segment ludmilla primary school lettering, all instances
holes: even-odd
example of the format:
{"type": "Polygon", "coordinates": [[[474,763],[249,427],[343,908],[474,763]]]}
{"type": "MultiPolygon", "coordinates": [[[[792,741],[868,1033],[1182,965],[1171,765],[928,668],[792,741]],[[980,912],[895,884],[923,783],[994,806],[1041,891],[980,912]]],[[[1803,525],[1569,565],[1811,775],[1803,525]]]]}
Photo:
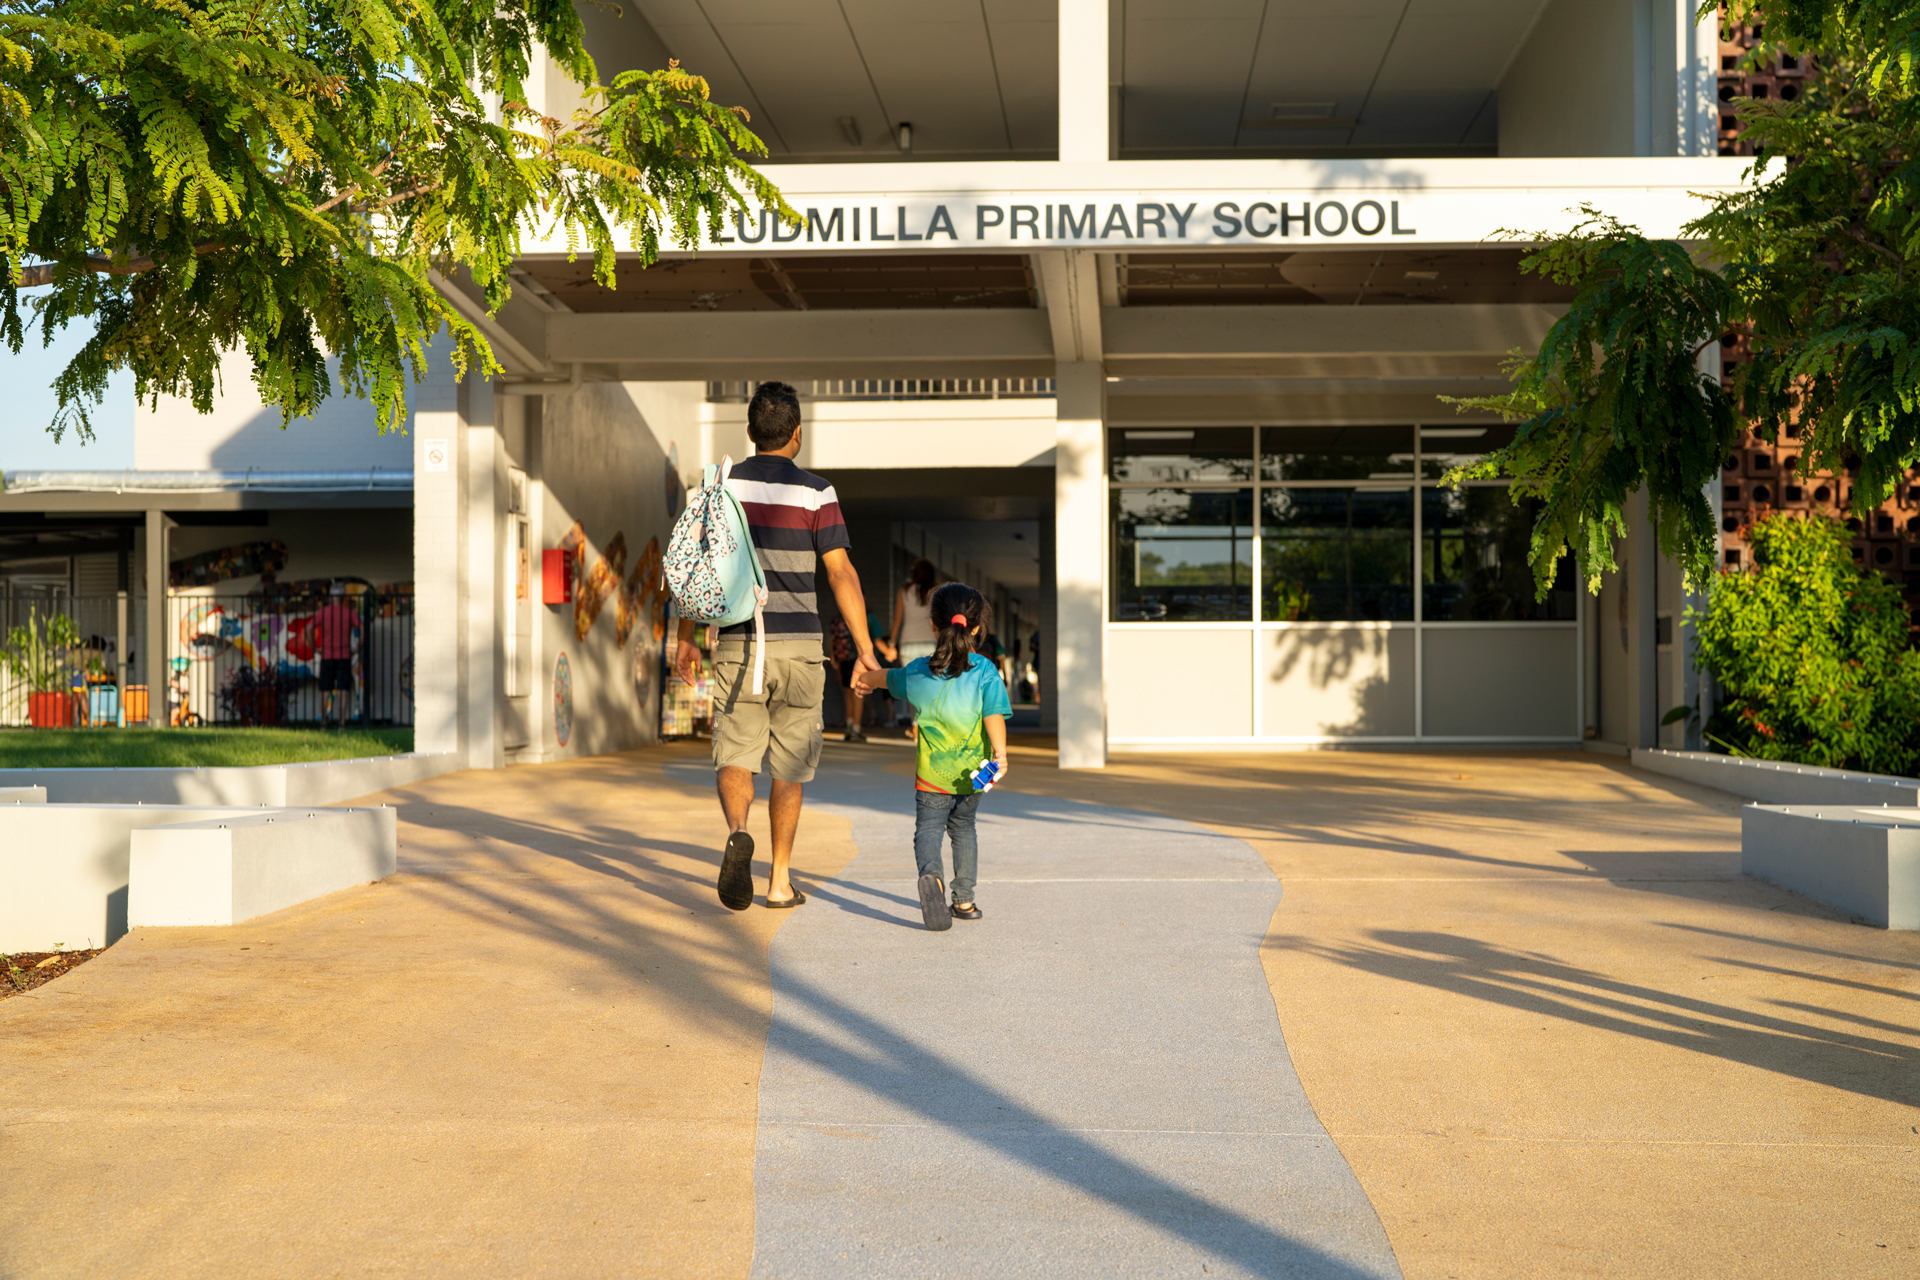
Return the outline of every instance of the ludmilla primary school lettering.
{"type": "Polygon", "coordinates": [[[951,243],[1076,244],[1122,241],[1250,242],[1277,239],[1411,236],[1418,234],[1397,200],[1258,200],[1011,203],[931,203],[872,205],[838,204],[824,208],[798,205],[805,221],[787,226],[760,209],[754,217],[738,209],[733,215],[731,233],[720,236],[718,245],[864,244],[924,242],[934,246],[951,243]]]}

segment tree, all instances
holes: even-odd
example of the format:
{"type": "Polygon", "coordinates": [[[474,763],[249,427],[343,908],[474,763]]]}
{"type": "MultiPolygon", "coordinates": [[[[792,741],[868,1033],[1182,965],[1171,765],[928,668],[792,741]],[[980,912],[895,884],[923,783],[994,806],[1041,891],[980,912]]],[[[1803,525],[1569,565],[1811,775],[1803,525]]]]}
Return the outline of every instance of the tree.
{"type": "MultiPolygon", "coordinates": [[[[1543,500],[1529,555],[1541,595],[1570,548],[1591,588],[1610,569],[1628,495],[1645,487],[1665,550],[1699,583],[1712,572],[1716,531],[1704,492],[1743,426],[1771,444],[1793,420],[1799,422],[1802,472],[1838,471],[1858,461],[1850,503],[1862,515],[1883,502],[1920,453],[1920,27],[1920,0],[1766,0],[1767,36],[1819,66],[1797,101],[1745,100],[1737,108],[1757,151],[1746,187],[1713,197],[1706,212],[1683,230],[1691,245],[1650,239],[1596,210],[1567,235],[1540,235],[1524,266],[1576,288],[1575,300],[1534,355],[1512,361],[1513,391],[1467,402],[1520,422],[1514,443],[1456,475],[1510,475],[1516,493],[1543,500]],[[1699,371],[1697,354],[1732,328],[1750,332],[1752,355],[1727,388],[1699,371]]],[[[1739,21],[1758,12],[1754,0],[1732,0],[1727,16],[1739,21]]]]}
{"type": "Polygon", "coordinates": [[[289,418],[309,414],[332,391],[326,357],[337,357],[345,390],[371,398],[382,431],[402,425],[406,381],[423,373],[427,342],[445,325],[458,368],[498,369],[484,337],[433,289],[430,272],[466,268],[495,309],[509,297],[508,273],[523,232],[550,223],[593,254],[597,279],[612,284],[617,230],[626,231],[643,264],[655,259],[663,233],[691,242],[749,199],[793,223],[799,218],[743,157],[766,154],[742,110],[712,103],[706,81],[684,70],[626,71],[600,86],[571,0],[206,0],[0,0],[0,330],[16,352],[35,324],[48,336],[73,320],[92,319],[98,333],[55,381],[62,408],[51,430],[90,433],[86,405],[100,401],[110,371],[131,368],[141,398],[177,394],[210,411],[221,352],[244,345],[260,395],[289,418]],[[588,106],[569,120],[548,119],[524,104],[528,70],[539,47],[588,90],[588,106]],[[21,290],[37,291],[23,319],[21,290]]]}
{"type": "Polygon", "coordinates": [[[1694,616],[1699,642],[1698,663],[1714,672],[1726,695],[1705,732],[1712,743],[1744,756],[1905,775],[1920,761],[1920,655],[1908,646],[1907,619],[1899,587],[1853,564],[1847,530],[1832,520],[1775,514],[1754,523],[1747,532],[1758,562],[1754,570],[1727,572],[1716,581],[1706,612],[1694,616]]]}

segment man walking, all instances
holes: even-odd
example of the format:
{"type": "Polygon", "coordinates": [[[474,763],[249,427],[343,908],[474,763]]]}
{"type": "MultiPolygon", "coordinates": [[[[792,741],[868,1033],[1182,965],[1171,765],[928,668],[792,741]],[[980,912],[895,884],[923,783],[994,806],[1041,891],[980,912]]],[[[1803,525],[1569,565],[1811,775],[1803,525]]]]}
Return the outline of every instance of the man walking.
{"type": "MultiPolygon", "coordinates": [[[[791,886],[789,867],[806,782],[812,781],[822,749],[822,713],[827,663],[816,596],[816,566],[824,572],[857,649],[853,671],[877,671],[863,593],[848,554],[850,543],[833,486],[792,462],[801,445],[800,403],[792,386],[770,381],[758,387],[748,409],[748,432],[757,454],[733,467],[726,484],[743,508],[767,583],[768,598],[764,608],[765,658],[761,694],[753,693],[753,621],[723,628],[713,654],[713,755],[719,799],[729,829],[717,885],[720,902],[736,912],[752,905],[754,840],[744,831],[754,796],[754,778],[765,759],[771,771],[770,820],[773,844],[766,906],[791,909],[806,899],[791,886]]],[[[675,666],[684,682],[693,684],[698,660],[693,621],[680,621],[675,666]]]]}
{"type": "Polygon", "coordinates": [[[322,728],[335,707],[335,697],[339,697],[337,726],[343,730],[354,703],[355,681],[353,669],[354,639],[360,628],[359,613],[345,601],[345,584],[336,581],[331,586],[329,603],[316,610],[313,626],[314,640],[320,663],[319,682],[323,693],[322,728]]]}

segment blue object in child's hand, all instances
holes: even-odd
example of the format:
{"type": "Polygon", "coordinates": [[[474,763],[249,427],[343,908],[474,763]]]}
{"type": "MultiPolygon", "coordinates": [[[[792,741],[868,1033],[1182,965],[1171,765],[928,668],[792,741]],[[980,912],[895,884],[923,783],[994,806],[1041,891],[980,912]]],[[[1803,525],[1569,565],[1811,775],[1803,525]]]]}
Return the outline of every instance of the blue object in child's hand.
{"type": "Polygon", "coordinates": [[[970,777],[970,781],[976,791],[983,792],[990,791],[1001,773],[1001,767],[996,761],[984,760],[981,765],[970,777]]]}

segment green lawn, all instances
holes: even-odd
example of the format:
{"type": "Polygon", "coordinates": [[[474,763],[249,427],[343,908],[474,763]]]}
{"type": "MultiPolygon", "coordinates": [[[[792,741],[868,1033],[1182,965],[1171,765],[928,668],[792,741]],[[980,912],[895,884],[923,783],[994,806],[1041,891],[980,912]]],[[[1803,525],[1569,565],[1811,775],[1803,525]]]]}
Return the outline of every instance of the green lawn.
{"type": "Polygon", "coordinates": [[[103,729],[0,729],[0,768],[250,766],[397,754],[412,751],[413,731],[407,728],[333,731],[269,728],[111,728],[103,729]]]}

